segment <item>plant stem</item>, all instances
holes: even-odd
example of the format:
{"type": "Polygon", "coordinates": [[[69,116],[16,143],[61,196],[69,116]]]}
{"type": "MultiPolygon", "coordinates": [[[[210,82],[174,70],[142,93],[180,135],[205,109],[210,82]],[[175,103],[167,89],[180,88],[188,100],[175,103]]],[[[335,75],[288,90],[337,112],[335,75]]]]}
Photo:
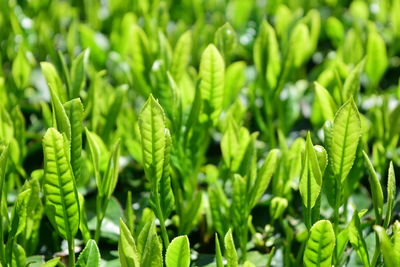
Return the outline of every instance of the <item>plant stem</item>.
{"type": "Polygon", "coordinates": [[[95,239],[96,244],[99,244],[100,235],[102,220],[104,219],[99,216],[96,216],[97,220],[96,221],[95,239]]]}
{"type": "MultiPolygon", "coordinates": [[[[339,233],[339,214],[340,200],[341,186],[340,181],[338,181],[337,177],[334,177],[336,186],[335,199],[334,218],[334,230],[336,240],[339,233]]],[[[339,258],[338,260],[339,255],[338,254],[338,250],[337,246],[335,246],[334,257],[334,266],[338,266],[339,258]]]]}
{"type": "Polygon", "coordinates": [[[168,248],[169,244],[169,240],[166,228],[164,219],[163,217],[161,205],[160,201],[160,197],[158,193],[158,183],[156,183],[154,187],[153,196],[155,200],[156,206],[156,212],[155,212],[160,222],[160,226],[162,238],[165,250],[168,248]]]}
{"type": "Polygon", "coordinates": [[[164,219],[163,218],[159,218],[160,222],[161,233],[165,249],[167,249],[169,245],[169,240],[167,232],[165,225],[164,219]]]}
{"type": "Polygon", "coordinates": [[[380,245],[378,237],[378,235],[379,234],[375,233],[375,240],[376,242],[374,254],[371,262],[371,267],[375,267],[376,266],[379,259],[380,253],[380,245]]]}
{"type": "Polygon", "coordinates": [[[74,267],[75,265],[75,252],[74,245],[74,241],[73,237],[71,241],[70,239],[68,242],[68,247],[69,261],[69,265],[67,266],[71,267],[74,267]]]}

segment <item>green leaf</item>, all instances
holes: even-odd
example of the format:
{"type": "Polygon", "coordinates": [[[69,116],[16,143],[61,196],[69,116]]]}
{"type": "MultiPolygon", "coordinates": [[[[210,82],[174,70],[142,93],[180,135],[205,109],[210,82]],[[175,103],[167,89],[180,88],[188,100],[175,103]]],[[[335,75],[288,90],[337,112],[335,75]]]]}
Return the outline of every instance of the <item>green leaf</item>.
{"type": "Polygon", "coordinates": [[[337,248],[338,254],[337,252],[338,258],[342,258],[341,257],[347,246],[349,239],[349,232],[348,228],[346,228],[340,232],[337,237],[337,248]]]}
{"type": "Polygon", "coordinates": [[[163,214],[164,219],[168,218],[172,211],[174,207],[175,200],[171,186],[171,181],[169,173],[170,164],[169,163],[170,158],[171,142],[171,137],[167,128],[165,134],[165,144],[163,174],[161,180],[160,179],[159,192],[161,205],[161,209],[163,214]]]}
{"type": "Polygon", "coordinates": [[[80,91],[84,89],[86,78],[85,74],[87,62],[87,58],[89,57],[89,50],[85,50],[81,53],[73,60],[71,68],[71,75],[72,89],[70,92],[70,99],[79,97],[80,93],[80,91]]]}
{"type": "Polygon", "coordinates": [[[388,60],[385,43],[383,39],[376,29],[374,29],[369,31],[366,51],[367,55],[365,66],[365,71],[368,76],[372,86],[376,86],[379,82],[384,74],[388,66],[388,60]]]}
{"type": "Polygon", "coordinates": [[[216,123],[220,114],[222,110],[224,94],[224,84],[225,66],[224,61],[222,57],[216,47],[211,43],[205,50],[202,55],[200,65],[200,74],[201,82],[200,86],[202,99],[205,103],[204,110],[207,115],[209,115],[213,122],[216,123]]]}
{"type": "Polygon", "coordinates": [[[122,267],[140,267],[140,255],[137,249],[135,240],[134,239],[131,233],[128,228],[123,221],[121,217],[120,219],[120,236],[118,244],[118,249],[119,257],[121,264],[122,267]]]}
{"type": "Polygon", "coordinates": [[[363,60],[356,65],[356,66],[350,73],[344,82],[342,96],[343,94],[343,101],[348,101],[350,98],[355,97],[360,87],[360,77],[364,67],[365,62],[365,58],[363,60]]]}
{"type": "Polygon", "coordinates": [[[267,189],[271,180],[272,176],[277,168],[280,151],[277,149],[272,149],[269,153],[262,166],[258,174],[257,175],[256,179],[252,188],[252,192],[250,195],[250,207],[254,207],[259,200],[267,189]]]}
{"type": "Polygon", "coordinates": [[[185,236],[179,236],[173,239],[169,246],[168,247],[166,254],[166,266],[169,267],[189,267],[190,263],[190,247],[188,238],[185,234],[185,236]]]}
{"type": "Polygon", "coordinates": [[[161,267],[163,263],[162,256],[162,249],[161,244],[158,237],[156,233],[155,222],[151,221],[146,223],[146,224],[143,228],[138,237],[138,250],[141,257],[141,262],[140,266],[152,266],[161,267]]]}
{"type": "Polygon", "coordinates": [[[67,101],[67,95],[66,91],[63,86],[61,78],[60,78],[54,65],[48,62],[41,62],[40,65],[43,73],[45,77],[50,90],[53,90],[60,100],[62,104],[63,103],[67,101]]]}
{"type": "Polygon", "coordinates": [[[223,263],[221,250],[219,240],[218,234],[215,234],[215,251],[216,249],[215,255],[216,267],[222,267],[224,266],[223,263]]]}
{"type": "Polygon", "coordinates": [[[110,135],[116,124],[117,119],[122,107],[128,88],[126,85],[122,85],[115,90],[114,97],[112,104],[109,106],[106,117],[106,122],[105,124],[101,135],[105,143],[109,144],[110,135]]]}
{"type": "Polygon", "coordinates": [[[227,266],[230,267],[237,267],[238,265],[238,258],[234,243],[232,235],[231,229],[229,229],[225,236],[224,240],[225,252],[225,257],[227,261],[227,266]]]}
{"type": "Polygon", "coordinates": [[[179,83],[183,75],[185,74],[190,58],[192,43],[192,35],[191,31],[188,31],[183,34],[182,34],[177,43],[174,50],[170,69],[170,72],[176,82],[179,83]]]}
{"type": "Polygon", "coordinates": [[[99,192],[103,192],[102,185],[102,180],[100,172],[101,154],[100,143],[101,139],[95,134],[91,132],[86,128],[85,127],[85,131],[87,140],[89,147],[91,157],[95,176],[97,187],[98,185],[99,192]]]}
{"type": "Polygon", "coordinates": [[[111,152],[110,151],[110,156],[105,174],[104,175],[101,182],[102,182],[101,190],[100,194],[105,196],[109,199],[112,195],[116,186],[118,179],[119,168],[120,150],[120,141],[118,140],[113,146],[111,152]]]}
{"type": "Polygon", "coordinates": [[[394,248],[392,243],[384,228],[380,226],[376,225],[374,227],[375,232],[379,235],[378,236],[380,244],[381,252],[383,255],[385,266],[390,267],[395,267],[399,266],[400,262],[400,255],[399,251],[394,248]]]}
{"type": "Polygon", "coordinates": [[[47,129],[47,131],[43,139],[43,146],[45,162],[44,167],[45,172],[43,184],[46,201],[47,214],[53,225],[64,239],[69,241],[73,239],[78,229],[80,220],[79,203],[76,187],[71,165],[68,158],[69,152],[65,143],[67,142],[59,132],[53,128],[47,129]]]}
{"type": "Polygon", "coordinates": [[[19,89],[26,89],[24,88],[28,86],[31,72],[31,66],[29,62],[26,57],[26,51],[21,46],[18,50],[17,56],[14,59],[11,72],[12,72],[12,76],[16,85],[19,89]]]}
{"type": "Polygon", "coordinates": [[[310,38],[310,33],[308,28],[302,21],[296,24],[291,33],[290,40],[290,47],[289,56],[293,61],[293,66],[297,68],[304,64],[310,55],[311,49],[312,44],[310,38]]]}
{"type": "Polygon", "coordinates": [[[334,118],[334,115],[337,109],[337,106],[329,92],[321,85],[317,82],[314,82],[314,86],[316,95],[316,97],[320,105],[323,118],[326,121],[330,120],[331,122],[334,118]]]}
{"type": "Polygon", "coordinates": [[[233,192],[231,208],[232,219],[235,227],[235,229],[240,228],[245,225],[246,225],[248,213],[249,212],[247,204],[246,184],[245,181],[240,175],[236,174],[235,174],[233,178],[233,192]]]}
{"type": "Polygon", "coordinates": [[[20,267],[25,267],[26,265],[26,254],[23,248],[23,247],[18,244],[15,243],[13,247],[12,262],[11,266],[20,267]]]}
{"type": "Polygon", "coordinates": [[[391,160],[389,167],[388,175],[387,190],[387,207],[385,219],[384,223],[384,227],[387,229],[390,224],[393,215],[393,211],[396,194],[396,181],[394,169],[392,161],[391,160]]]}
{"type": "Polygon", "coordinates": [[[91,239],[87,242],[85,247],[83,251],[80,254],[77,261],[75,266],[78,267],[99,267],[100,265],[100,254],[99,250],[95,241],[91,239]]]}
{"type": "Polygon", "coordinates": [[[360,217],[359,213],[355,209],[352,220],[348,228],[349,230],[349,239],[352,246],[356,251],[363,265],[367,267],[370,266],[369,261],[369,257],[367,247],[365,241],[363,237],[361,225],[360,221],[360,217]]]}
{"type": "Polygon", "coordinates": [[[86,242],[88,242],[91,238],[90,232],[88,226],[88,222],[85,209],[85,200],[83,195],[78,192],[79,203],[80,209],[80,224],[79,228],[82,234],[83,240],[86,242]]]}
{"type": "Polygon", "coordinates": [[[54,259],[49,260],[42,265],[41,267],[54,267],[58,265],[60,261],[61,258],[59,257],[55,257],[57,258],[52,258],[54,259]]]}
{"type": "Polygon", "coordinates": [[[385,266],[392,267],[399,266],[400,262],[400,222],[396,221],[393,225],[393,231],[392,229],[393,234],[392,241],[389,237],[383,227],[377,225],[373,226],[375,231],[378,235],[381,251],[383,255],[385,266]]]}
{"type": "Polygon", "coordinates": [[[83,106],[79,98],[75,98],[65,103],[64,106],[65,111],[70,123],[71,129],[71,163],[74,174],[76,180],[79,181],[81,174],[81,162],[82,142],[83,120],[83,106]]]}
{"type": "Polygon", "coordinates": [[[332,225],[329,221],[325,220],[320,220],[313,225],[310,231],[310,234],[306,246],[304,254],[304,265],[307,267],[315,266],[326,267],[331,267],[331,260],[335,244],[335,236],[332,225]]]}
{"type": "Polygon", "coordinates": [[[379,179],[371,162],[368,156],[364,150],[363,152],[363,156],[370,174],[368,177],[371,190],[374,209],[375,210],[376,220],[378,224],[380,223],[382,218],[383,202],[383,193],[381,185],[379,179]]]}
{"type": "Polygon", "coordinates": [[[235,31],[229,23],[230,22],[228,22],[223,25],[217,29],[215,33],[214,40],[214,42],[219,51],[221,51],[222,54],[226,62],[228,62],[237,45],[237,37],[235,31]]]}
{"type": "Polygon", "coordinates": [[[165,146],[165,117],[163,109],[155,99],[151,95],[144,105],[139,116],[139,126],[141,137],[142,148],[144,169],[147,177],[153,184],[158,183],[162,177],[164,164],[165,146]]]}
{"type": "Polygon", "coordinates": [[[228,217],[229,204],[227,199],[224,193],[222,188],[217,186],[210,186],[208,189],[208,199],[211,211],[212,222],[215,229],[221,236],[225,235],[227,231],[229,226],[228,217]]]}
{"type": "Polygon", "coordinates": [[[261,23],[260,31],[254,44],[253,54],[254,60],[255,65],[260,76],[270,89],[274,90],[277,85],[279,77],[281,70],[281,57],[279,47],[274,28],[266,21],[268,20],[263,20],[262,25],[261,23]]]}
{"type": "Polygon", "coordinates": [[[275,220],[281,217],[283,213],[286,209],[288,205],[288,203],[287,199],[280,197],[275,197],[271,200],[270,209],[270,214],[273,219],[274,220],[275,220]]]}
{"type": "Polygon", "coordinates": [[[355,159],[357,148],[361,133],[361,122],[357,108],[352,98],[339,109],[335,116],[333,124],[332,133],[331,148],[330,148],[333,170],[334,174],[337,175],[339,181],[343,183],[351,169],[355,159]]]}
{"type": "Polygon", "coordinates": [[[50,88],[50,92],[52,101],[53,117],[53,127],[57,129],[60,133],[65,134],[69,142],[71,141],[71,124],[68,117],[65,109],[60,100],[58,95],[56,93],[51,85],[49,84],[50,88]]]}
{"type": "MultiPolygon", "coordinates": [[[[299,189],[302,197],[304,206],[310,209],[313,208],[320,194],[321,189],[322,185],[322,174],[317,154],[312,143],[310,133],[307,134],[305,151],[303,167],[302,172],[300,179],[299,189]]],[[[325,158],[326,161],[326,155],[325,158]]]]}

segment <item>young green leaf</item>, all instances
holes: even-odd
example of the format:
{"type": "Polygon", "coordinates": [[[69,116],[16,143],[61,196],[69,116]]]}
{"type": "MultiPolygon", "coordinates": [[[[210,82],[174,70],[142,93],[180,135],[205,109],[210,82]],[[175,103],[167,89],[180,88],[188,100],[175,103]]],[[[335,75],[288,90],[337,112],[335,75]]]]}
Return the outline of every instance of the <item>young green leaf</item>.
{"type": "Polygon", "coordinates": [[[61,78],[60,78],[54,65],[48,62],[41,62],[40,65],[43,73],[45,77],[50,90],[53,90],[60,100],[61,104],[67,101],[67,94],[63,86],[61,78]]]}
{"type": "Polygon", "coordinates": [[[204,111],[209,116],[215,124],[222,110],[223,101],[224,95],[224,84],[225,66],[224,61],[222,57],[216,47],[211,43],[205,50],[202,55],[201,59],[200,68],[200,74],[201,82],[200,86],[201,92],[201,97],[205,102],[204,111]]]}
{"type": "Polygon", "coordinates": [[[368,169],[370,173],[369,180],[369,182],[371,190],[374,209],[375,210],[376,220],[378,224],[380,223],[382,218],[383,202],[383,193],[381,185],[379,179],[371,162],[368,156],[364,150],[363,153],[364,159],[365,161],[368,169]]]}
{"type": "Polygon", "coordinates": [[[162,108],[151,94],[148,100],[147,100],[142,109],[139,118],[139,127],[142,141],[143,161],[146,177],[153,183],[157,183],[161,179],[163,171],[165,150],[165,119],[164,112],[162,108]]]}
{"type": "Polygon", "coordinates": [[[225,236],[224,240],[225,252],[225,257],[227,261],[227,266],[230,267],[237,267],[238,265],[238,258],[232,235],[232,233],[231,229],[229,229],[225,236]]]}
{"type": "Polygon", "coordinates": [[[218,234],[215,234],[215,251],[216,249],[215,255],[216,267],[222,267],[224,266],[223,263],[221,250],[219,240],[218,234]]]}
{"type": "Polygon", "coordinates": [[[343,94],[342,92],[343,97],[343,101],[348,101],[351,97],[356,97],[356,93],[359,91],[360,83],[360,77],[364,67],[365,61],[365,59],[364,59],[356,65],[356,66],[350,73],[348,77],[347,77],[343,86],[343,94]]]}
{"type": "Polygon", "coordinates": [[[271,180],[272,176],[277,168],[280,152],[278,149],[274,149],[269,152],[269,153],[265,161],[258,174],[257,175],[256,179],[252,188],[252,192],[250,195],[250,201],[249,205],[250,207],[254,207],[259,200],[267,189],[271,180]]]}
{"type": "Polygon", "coordinates": [[[275,197],[271,200],[270,211],[271,217],[275,220],[282,216],[283,213],[286,209],[288,205],[288,203],[287,199],[280,197],[275,197]]]}
{"type": "Polygon", "coordinates": [[[304,206],[310,209],[313,208],[320,193],[322,185],[322,175],[317,155],[311,140],[310,132],[307,135],[305,152],[303,169],[301,174],[299,187],[300,191],[303,201],[304,206]]]}
{"type": "MultiPolygon", "coordinates": [[[[388,59],[386,49],[385,42],[381,36],[376,29],[370,29],[368,36],[367,46],[366,51],[367,55],[365,66],[365,71],[368,76],[372,86],[376,86],[380,81],[388,66],[388,59]]],[[[374,26],[370,28],[375,28],[374,26]]]]}
{"type": "Polygon", "coordinates": [[[63,136],[54,128],[47,129],[47,131],[43,139],[43,146],[45,161],[44,167],[45,171],[43,184],[46,201],[46,206],[47,214],[53,225],[64,239],[69,241],[73,239],[78,229],[80,217],[79,208],[79,201],[71,165],[69,159],[69,152],[65,143],[67,142],[63,136]]]}
{"type": "MultiPolygon", "coordinates": [[[[69,142],[70,140],[71,142],[71,125],[65,109],[60,100],[58,96],[51,85],[49,85],[50,87],[50,92],[52,100],[53,118],[53,127],[57,129],[60,133],[65,134],[69,142]]],[[[68,157],[70,156],[69,154],[68,157]]]]}
{"type": "Polygon", "coordinates": [[[87,60],[89,56],[89,50],[85,50],[75,58],[72,63],[71,70],[71,77],[72,87],[70,93],[70,99],[79,97],[81,91],[84,88],[86,80],[85,72],[86,70],[87,60]]]}
{"type": "Polygon", "coordinates": [[[76,267],[99,267],[100,265],[100,254],[99,250],[95,241],[91,239],[87,242],[85,247],[83,251],[80,254],[77,260],[76,267]]]}
{"type": "Polygon", "coordinates": [[[386,214],[384,222],[384,227],[387,229],[390,224],[393,214],[394,203],[396,195],[396,181],[394,169],[392,161],[391,161],[389,166],[387,188],[387,207],[386,214]]]}
{"type": "Polygon", "coordinates": [[[188,63],[189,63],[192,43],[192,35],[191,31],[188,31],[183,34],[182,35],[179,39],[174,50],[170,69],[171,74],[176,82],[179,83],[186,70],[188,63]]]}
{"type": "Polygon", "coordinates": [[[19,89],[23,89],[28,85],[31,72],[31,66],[29,62],[26,57],[26,52],[24,48],[20,47],[18,50],[17,56],[15,58],[13,62],[12,69],[12,76],[16,85],[19,89]]]}
{"type": "Polygon", "coordinates": [[[231,25],[227,21],[223,26],[219,27],[217,31],[215,32],[214,41],[218,49],[222,54],[226,62],[229,62],[229,60],[237,44],[237,37],[235,32],[231,25]]]}
{"type": "Polygon", "coordinates": [[[141,262],[140,266],[152,266],[161,267],[163,263],[162,256],[162,247],[158,237],[156,233],[155,222],[149,220],[143,228],[138,237],[138,250],[141,256],[141,262]]]}
{"type": "Polygon", "coordinates": [[[274,28],[266,21],[268,20],[263,20],[262,25],[261,23],[260,31],[254,44],[253,54],[255,65],[260,76],[270,89],[274,90],[277,84],[282,65],[278,42],[276,36],[274,28]]]}
{"type": "Polygon", "coordinates": [[[333,124],[332,133],[331,148],[330,148],[332,163],[334,174],[338,176],[339,181],[343,183],[351,169],[355,159],[357,148],[361,133],[361,123],[357,108],[352,98],[339,109],[335,116],[333,124]]]}
{"type": "Polygon", "coordinates": [[[75,98],[67,102],[63,105],[67,116],[69,120],[71,129],[71,163],[75,178],[78,181],[81,175],[81,162],[82,142],[83,120],[83,106],[79,98],[75,98]]]}
{"type": "Polygon", "coordinates": [[[101,192],[100,194],[105,196],[109,199],[112,195],[116,186],[118,179],[119,168],[120,150],[120,141],[118,140],[113,146],[111,150],[109,159],[106,171],[102,179],[101,192]]]}
{"type": "Polygon", "coordinates": [[[395,267],[399,266],[400,262],[400,225],[399,221],[396,221],[393,226],[393,243],[387,234],[384,228],[378,225],[375,225],[374,228],[375,231],[378,235],[381,251],[383,255],[385,266],[390,267],[395,267]]]}
{"type": "Polygon", "coordinates": [[[310,231],[309,238],[307,242],[304,254],[304,265],[307,267],[312,267],[316,266],[325,267],[329,267],[332,265],[331,261],[335,244],[335,236],[332,225],[329,221],[325,220],[320,220],[313,225],[310,231]]]}
{"type": "MultiPolygon", "coordinates": [[[[355,209],[352,220],[348,228],[349,234],[349,239],[352,246],[356,251],[363,265],[367,267],[370,266],[368,252],[365,240],[363,236],[361,227],[360,218],[361,217],[359,213],[355,209]]],[[[362,213],[364,212],[359,212],[362,213]]]]}
{"type": "Polygon", "coordinates": [[[167,128],[165,134],[165,141],[164,160],[163,173],[162,177],[160,181],[159,192],[161,204],[161,209],[163,214],[163,218],[168,218],[172,211],[174,207],[174,203],[175,201],[171,186],[171,181],[169,173],[170,149],[171,151],[171,137],[167,128]]]}
{"type": "Polygon", "coordinates": [[[167,250],[166,255],[166,266],[169,267],[188,267],[190,264],[190,250],[189,241],[187,236],[179,236],[175,238],[174,238],[170,244],[167,250]]]}
{"type": "Polygon", "coordinates": [[[121,217],[120,219],[120,236],[118,244],[118,249],[119,257],[121,264],[122,267],[140,267],[140,255],[137,249],[135,240],[134,239],[131,233],[128,228],[123,221],[121,217]]]}
{"type": "Polygon", "coordinates": [[[331,121],[334,119],[334,115],[337,109],[337,106],[329,92],[321,85],[317,82],[315,82],[314,85],[316,96],[317,99],[320,105],[322,113],[322,115],[325,121],[331,121]]]}

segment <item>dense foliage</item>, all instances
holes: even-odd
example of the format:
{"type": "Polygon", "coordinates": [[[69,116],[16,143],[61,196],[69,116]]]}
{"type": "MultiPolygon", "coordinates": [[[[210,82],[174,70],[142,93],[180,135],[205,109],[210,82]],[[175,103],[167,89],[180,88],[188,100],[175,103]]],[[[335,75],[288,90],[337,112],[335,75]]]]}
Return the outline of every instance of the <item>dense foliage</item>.
{"type": "Polygon", "coordinates": [[[125,267],[250,266],[400,266],[400,216],[395,173],[400,165],[400,0],[103,0],[0,0],[0,267],[41,266],[121,266],[125,267]]]}

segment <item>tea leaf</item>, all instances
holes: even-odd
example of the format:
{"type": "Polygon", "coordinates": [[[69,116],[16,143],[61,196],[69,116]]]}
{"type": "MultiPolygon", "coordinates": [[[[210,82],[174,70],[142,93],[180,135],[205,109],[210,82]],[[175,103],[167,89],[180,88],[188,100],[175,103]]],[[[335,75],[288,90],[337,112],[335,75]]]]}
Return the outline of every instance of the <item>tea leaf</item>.
{"type": "Polygon", "coordinates": [[[232,235],[231,229],[229,229],[225,236],[224,240],[225,250],[225,257],[227,261],[227,266],[230,267],[237,267],[238,265],[238,259],[234,243],[232,235]]]}
{"type": "Polygon", "coordinates": [[[188,267],[190,264],[190,252],[189,241],[187,237],[188,236],[180,236],[173,239],[168,248],[166,254],[166,266],[169,267],[188,267]]]}
{"type": "Polygon", "coordinates": [[[120,236],[118,244],[118,249],[119,257],[121,264],[122,267],[137,267],[141,266],[140,263],[140,255],[137,250],[136,243],[130,231],[121,218],[120,219],[120,236]]]}
{"type": "Polygon", "coordinates": [[[308,208],[313,208],[320,193],[322,184],[322,175],[317,156],[312,143],[310,133],[307,134],[305,153],[304,159],[304,163],[299,186],[300,191],[303,201],[304,206],[308,208]]]}
{"type": "Polygon", "coordinates": [[[178,41],[174,50],[170,69],[171,74],[176,82],[179,83],[183,76],[189,63],[192,44],[192,35],[191,31],[188,31],[181,35],[181,36],[178,41]]]}
{"type": "Polygon", "coordinates": [[[320,220],[313,225],[310,231],[309,238],[307,242],[304,254],[304,265],[307,267],[312,266],[331,267],[331,260],[335,244],[335,236],[332,225],[329,221],[325,220],[320,220]]]}
{"type": "Polygon", "coordinates": [[[73,239],[79,227],[79,221],[80,219],[78,195],[76,189],[75,181],[68,155],[69,153],[65,144],[66,140],[55,128],[49,128],[43,138],[43,146],[45,161],[45,171],[43,184],[46,201],[46,206],[47,214],[53,225],[64,239],[69,240],[73,239]]]}
{"type": "Polygon", "coordinates": [[[387,207],[385,219],[384,223],[384,227],[387,229],[390,224],[393,215],[393,211],[396,194],[396,181],[394,169],[392,161],[391,160],[389,167],[388,173],[387,190],[387,207]]]}
{"type": "Polygon", "coordinates": [[[81,174],[81,161],[82,141],[83,119],[83,106],[79,98],[70,100],[63,105],[67,116],[69,120],[71,129],[71,164],[73,169],[74,175],[76,180],[79,181],[81,174]]]}
{"type": "Polygon", "coordinates": [[[338,176],[339,180],[343,183],[351,169],[355,158],[357,148],[361,133],[361,123],[357,108],[353,100],[349,99],[337,112],[334,119],[332,133],[332,142],[330,151],[334,174],[338,176]]]}
{"type": "Polygon", "coordinates": [[[213,122],[216,123],[222,109],[224,94],[224,82],[225,66],[224,61],[222,57],[216,47],[211,43],[205,50],[202,55],[201,59],[200,68],[200,74],[201,82],[200,87],[202,100],[206,102],[204,107],[206,115],[209,115],[213,122]]]}
{"type": "Polygon", "coordinates": [[[80,254],[76,263],[76,267],[96,267],[100,266],[100,253],[96,243],[94,240],[89,240],[86,244],[85,248],[83,250],[80,254]]]}
{"type": "Polygon", "coordinates": [[[150,95],[149,99],[146,102],[141,111],[139,118],[139,126],[141,137],[143,156],[143,163],[147,178],[153,183],[160,181],[163,171],[165,147],[165,118],[163,110],[159,103],[150,95]]]}
{"type": "Polygon", "coordinates": [[[357,211],[355,209],[352,220],[349,226],[349,239],[352,246],[356,251],[360,259],[364,266],[370,266],[369,259],[368,251],[366,245],[366,243],[363,237],[360,221],[360,216],[357,211]]]}
{"type": "Polygon", "coordinates": [[[364,159],[367,164],[367,167],[370,173],[369,180],[372,196],[373,204],[375,211],[376,219],[379,224],[380,222],[382,217],[383,203],[383,194],[381,185],[377,175],[371,162],[368,156],[364,150],[363,153],[364,159]]]}

